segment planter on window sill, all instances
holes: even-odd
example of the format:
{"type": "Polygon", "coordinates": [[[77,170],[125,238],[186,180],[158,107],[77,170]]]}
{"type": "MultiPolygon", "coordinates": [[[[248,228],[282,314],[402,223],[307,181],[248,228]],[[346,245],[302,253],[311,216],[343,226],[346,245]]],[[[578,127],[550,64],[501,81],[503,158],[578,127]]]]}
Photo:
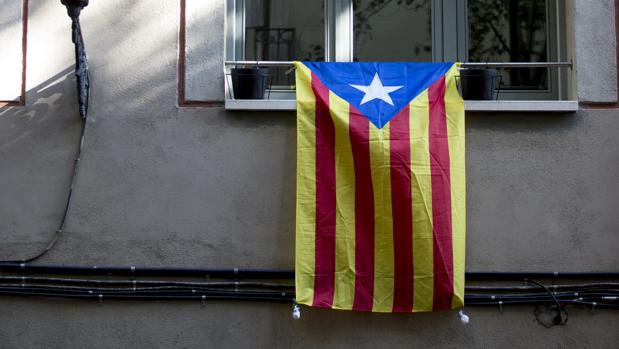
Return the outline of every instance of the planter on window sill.
{"type": "Polygon", "coordinates": [[[232,68],[231,72],[233,92],[235,99],[264,99],[266,91],[268,87],[269,72],[267,68],[257,67],[251,68],[232,68]]]}
{"type": "Polygon", "coordinates": [[[495,100],[498,96],[498,92],[494,92],[500,88],[500,80],[501,76],[498,73],[497,69],[462,69],[460,71],[459,82],[462,96],[464,100],[495,100]]]}

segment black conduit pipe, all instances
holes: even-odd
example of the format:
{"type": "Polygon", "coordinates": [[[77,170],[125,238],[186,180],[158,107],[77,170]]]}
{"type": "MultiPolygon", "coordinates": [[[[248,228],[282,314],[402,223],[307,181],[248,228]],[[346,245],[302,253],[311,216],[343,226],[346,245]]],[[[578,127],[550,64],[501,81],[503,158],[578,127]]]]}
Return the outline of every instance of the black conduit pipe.
{"type": "Polygon", "coordinates": [[[238,268],[222,269],[188,268],[144,267],[129,266],[123,267],[108,266],[104,267],[94,266],[90,267],[84,266],[63,266],[41,265],[32,265],[24,263],[0,263],[0,272],[43,274],[68,275],[105,275],[128,276],[152,276],[201,277],[243,279],[290,279],[294,278],[294,271],[290,270],[277,270],[243,269],[238,268]]]}
{"type": "MultiPolygon", "coordinates": [[[[294,279],[294,270],[260,269],[250,269],[230,268],[226,269],[194,268],[154,267],[120,266],[65,266],[43,265],[32,265],[25,263],[0,263],[0,272],[39,274],[72,275],[105,275],[128,276],[153,276],[204,277],[242,279],[294,279]]],[[[465,276],[467,281],[485,280],[490,281],[519,281],[531,279],[619,279],[619,272],[466,272],[465,276]]]]}
{"type": "Polygon", "coordinates": [[[619,272],[465,272],[466,280],[472,281],[481,280],[490,281],[514,281],[530,279],[619,279],[619,272]]]}

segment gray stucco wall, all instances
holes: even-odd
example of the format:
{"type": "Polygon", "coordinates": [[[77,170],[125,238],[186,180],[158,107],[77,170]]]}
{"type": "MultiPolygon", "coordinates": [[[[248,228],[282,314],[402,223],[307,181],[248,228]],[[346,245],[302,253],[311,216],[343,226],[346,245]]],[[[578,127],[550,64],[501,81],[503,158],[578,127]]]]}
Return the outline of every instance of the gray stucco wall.
{"type": "MultiPolygon", "coordinates": [[[[81,171],[66,232],[58,246],[39,261],[48,264],[293,268],[295,130],[293,113],[226,112],[221,108],[176,108],[178,3],[164,0],[138,2],[94,1],[84,12],[82,20],[93,76],[92,104],[81,171]]],[[[547,330],[535,322],[532,307],[507,308],[502,315],[495,309],[467,308],[472,324],[462,327],[454,312],[407,315],[386,315],[303,309],[301,321],[291,321],[289,305],[240,303],[176,303],[86,302],[2,297],[0,341],[5,348],[122,347],[416,347],[615,347],[619,339],[617,312],[570,308],[569,324],[547,330]]],[[[583,110],[575,114],[467,114],[467,160],[468,206],[467,270],[511,271],[580,271],[617,270],[619,184],[619,116],[617,110],[583,110]]],[[[31,0],[29,75],[27,108],[0,108],[0,253],[1,259],[29,256],[47,244],[60,220],[80,123],[76,108],[68,17],[54,1],[31,0]]]]}
{"type": "Polygon", "coordinates": [[[580,101],[596,103],[613,103],[617,101],[617,85],[615,15],[615,0],[572,0],[567,3],[574,7],[567,12],[573,12],[574,18],[573,30],[574,34],[574,59],[576,64],[577,96],[580,101]]]}

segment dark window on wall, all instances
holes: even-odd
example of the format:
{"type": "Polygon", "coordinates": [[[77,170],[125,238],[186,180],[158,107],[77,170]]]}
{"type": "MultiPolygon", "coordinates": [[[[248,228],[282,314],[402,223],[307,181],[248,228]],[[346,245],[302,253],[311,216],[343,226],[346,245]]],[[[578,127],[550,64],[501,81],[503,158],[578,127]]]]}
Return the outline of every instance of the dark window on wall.
{"type": "MultiPolygon", "coordinates": [[[[324,60],[325,54],[324,35],[324,0],[252,0],[245,3],[245,39],[244,48],[246,60],[275,61],[312,60],[324,60]]],[[[285,75],[286,68],[271,68],[272,74],[272,85],[293,85],[294,74],[285,75]]]]}
{"type": "Polygon", "coordinates": [[[354,32],[353,61],[432,61],[432,0],[353,0],[354,16],[354,32]]]}
{"type": "MultiPolygon", "coordinates": [[[[548,49],[549,34],[548,29],[547,0],[468,0],[468,13],[469,33],[468,52],[470,61],[479,62],[499,62],[503,61],[520,62],[544,62],[549,60],[548,49]]],[[[502,82],[503,88],[515,90],[545,90],[549,88],[549,68],[513,68],[511,69],[501,69],[502,82]]]]}
{"type": "MultiPolygon", "coordinates": [[[[227,60],[270,61],[313,60],[320,61],[411,61],[534,62],[561,61],[565,51],[562,34],[564,6],[563,0],[300,0],[227,0],[229,10],[228,17],[233,19],[228,26],[227,60]]],[[[554,68],[501,68],[501,88],[500,99],[548,100],[557,99],[565,95],[565,71],[554,68]]],[[[284,74],[289,68],[271,68],[272,90],[290,92],[294,83],[294,74],[284,74]]],[[[271,94],[269,98],[294,98],[294,94],[285,97],[271,94]]]]}

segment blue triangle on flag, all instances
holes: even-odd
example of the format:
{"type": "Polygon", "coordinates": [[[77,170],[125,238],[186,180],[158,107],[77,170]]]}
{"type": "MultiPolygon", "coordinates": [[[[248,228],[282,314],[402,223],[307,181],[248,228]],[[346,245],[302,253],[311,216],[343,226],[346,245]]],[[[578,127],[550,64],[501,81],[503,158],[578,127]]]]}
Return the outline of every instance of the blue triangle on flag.
{"type": "Polygon", "coordinates": [[[379,130],[387,123],[404,107],[408,104],[418,95],[440,78],[453,66],[453,62],[438,63],[356,62],[303,62],[320,80],[327,88],[353,106],[373,123],[379,130]]]}

